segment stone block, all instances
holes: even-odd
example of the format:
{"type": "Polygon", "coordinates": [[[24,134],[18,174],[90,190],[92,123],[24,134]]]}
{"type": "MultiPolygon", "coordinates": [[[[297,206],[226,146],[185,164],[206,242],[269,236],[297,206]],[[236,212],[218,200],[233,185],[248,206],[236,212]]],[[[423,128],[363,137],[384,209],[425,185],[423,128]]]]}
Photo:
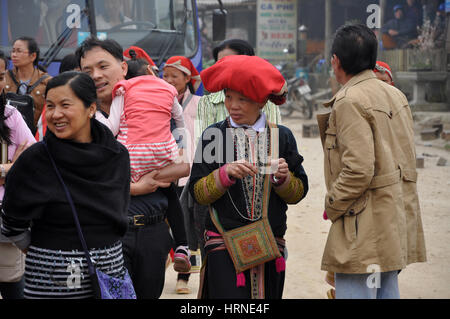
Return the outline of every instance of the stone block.
{"type": "Polygon", "coordinates": [[[303,124],[302,135],[304,138],[308,138],[317,137],[320,135],[319,128],[317,124],[303,124]]]}
{"type": "Polygon", "coordinates": [[[441,134],[441,137],[443,140],[450,141],[450,130],[443,130],[441,134]]]}
{"type": "Polygon", "coordinates": [[[446,166],[447,160],[445,158],[441,157],[440,157],[437,162],[437,166],[446,166]]]}
{"type": "Polygon", "coordinates": [[[439,128],[433,128],[431,129],[425,129],[421,131],[421,138],[423,141],[434,140],[438,138],[439,136],[439,128]]]}
{"type": "Polygon", "coordinates": [[[424,157],[420,156],[417,156],[416,159],[416,168],[424,168],[424,157]]]}

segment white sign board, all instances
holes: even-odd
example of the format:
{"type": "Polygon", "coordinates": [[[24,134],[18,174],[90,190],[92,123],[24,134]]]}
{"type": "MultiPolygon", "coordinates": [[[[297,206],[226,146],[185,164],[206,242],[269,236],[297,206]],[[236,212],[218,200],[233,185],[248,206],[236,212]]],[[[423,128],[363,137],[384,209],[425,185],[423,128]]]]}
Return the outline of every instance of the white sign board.
{"type": "Polygon", "coordinates": [[[297,0],[257,0],[257,55],[272,62],[291,60],[296,60],[297,38],[297,0]],[[285,52],[289,50],[291,53],[285,52]]]}

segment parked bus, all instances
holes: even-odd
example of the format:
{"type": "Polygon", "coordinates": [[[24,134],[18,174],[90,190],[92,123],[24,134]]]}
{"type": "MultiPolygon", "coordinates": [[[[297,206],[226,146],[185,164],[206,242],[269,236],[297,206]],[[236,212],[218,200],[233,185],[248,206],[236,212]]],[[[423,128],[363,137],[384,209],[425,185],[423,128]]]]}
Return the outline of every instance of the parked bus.
{"type": "Polygon", "coordinates": [[[143,48],[152,58],[159,67],[171,56],[178,55],[189,57],[198,70],[202,70],[201,39],[199,29],[196,0],[18,0],[0,0],[0,49],[7,54],[11,51],[13,40],[21,36],[27,36],[35,38],[41,50],[41,61],[48,69],[49,74],[54,75],[58,73],[60,62],[64,56],[75,51],[76,47],[93,32],[97,33],[98,38],[103,39],[108,38],[116,40],[125,49],[133,45],[143,48]]]}

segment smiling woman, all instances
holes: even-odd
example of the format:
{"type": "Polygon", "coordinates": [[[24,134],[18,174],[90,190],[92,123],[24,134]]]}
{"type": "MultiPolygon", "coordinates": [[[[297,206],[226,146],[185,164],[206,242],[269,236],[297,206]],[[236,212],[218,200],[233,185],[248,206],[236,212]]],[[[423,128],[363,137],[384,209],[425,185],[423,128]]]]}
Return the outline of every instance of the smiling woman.
{"type": "Polygon", "coordinates": [[[95,85],[92,79],[87,74],[75,72],[66,72],[49,82],[46,92],[46,98],[47,106],[46,117],[48,129],[59,138],[72,140],[81,143],[87,143],[92,141],[91,130],[91,120],[96,110],[96,102],[95,85]]]}
{"type": "Polygon", "coordinates": [[[93,298],[92,284],[87,269],[87,262],[77,232],[71,209],[62,186],[50,161],[49,154],[53,157],[62,178],[66,184],[73,199],[82,231],[92,257],[96,262],[97,269],[113,277],[123,279],[127,273],[123,260],[121,238],[125,234],[128,222],[126,212],[129,203],[130,179],[129,155],[126,148],[116,141],[109,129],[94,119],[97,97],[95,84],[89,75],[77,72],[65,72],[50,80],[46,89],[48,129],[43,141],[30,146],[16,161],[8,173],[5,189],[2,216],[3,220],[2,233],[24,251],[28,251],[25,262],[25,298],[93,298]],[[21,192],[13,191],[20,186],[21,192]],[[50,268],[46,265],[57,265],[50,268]]]}

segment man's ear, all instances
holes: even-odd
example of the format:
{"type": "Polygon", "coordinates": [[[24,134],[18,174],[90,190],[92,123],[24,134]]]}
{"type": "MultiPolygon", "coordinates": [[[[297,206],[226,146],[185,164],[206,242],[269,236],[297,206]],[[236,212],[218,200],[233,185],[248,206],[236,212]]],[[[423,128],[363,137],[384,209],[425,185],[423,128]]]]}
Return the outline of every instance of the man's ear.
{"type": "Polygon", "coordinates": [[[127,76],[128,69],[128,65],[124,60],[123,62],[122,60],[121,65],[123,72],[123,76],[125,79],[126,74],[127,76]]]}
{"type": "Polygon", "coordinates": [[[333,54],[334,60],[334,62],[336,66],[338,69],[342,69],[341,61],[340,60],[336,55],[337,54],[333,54]]]}

